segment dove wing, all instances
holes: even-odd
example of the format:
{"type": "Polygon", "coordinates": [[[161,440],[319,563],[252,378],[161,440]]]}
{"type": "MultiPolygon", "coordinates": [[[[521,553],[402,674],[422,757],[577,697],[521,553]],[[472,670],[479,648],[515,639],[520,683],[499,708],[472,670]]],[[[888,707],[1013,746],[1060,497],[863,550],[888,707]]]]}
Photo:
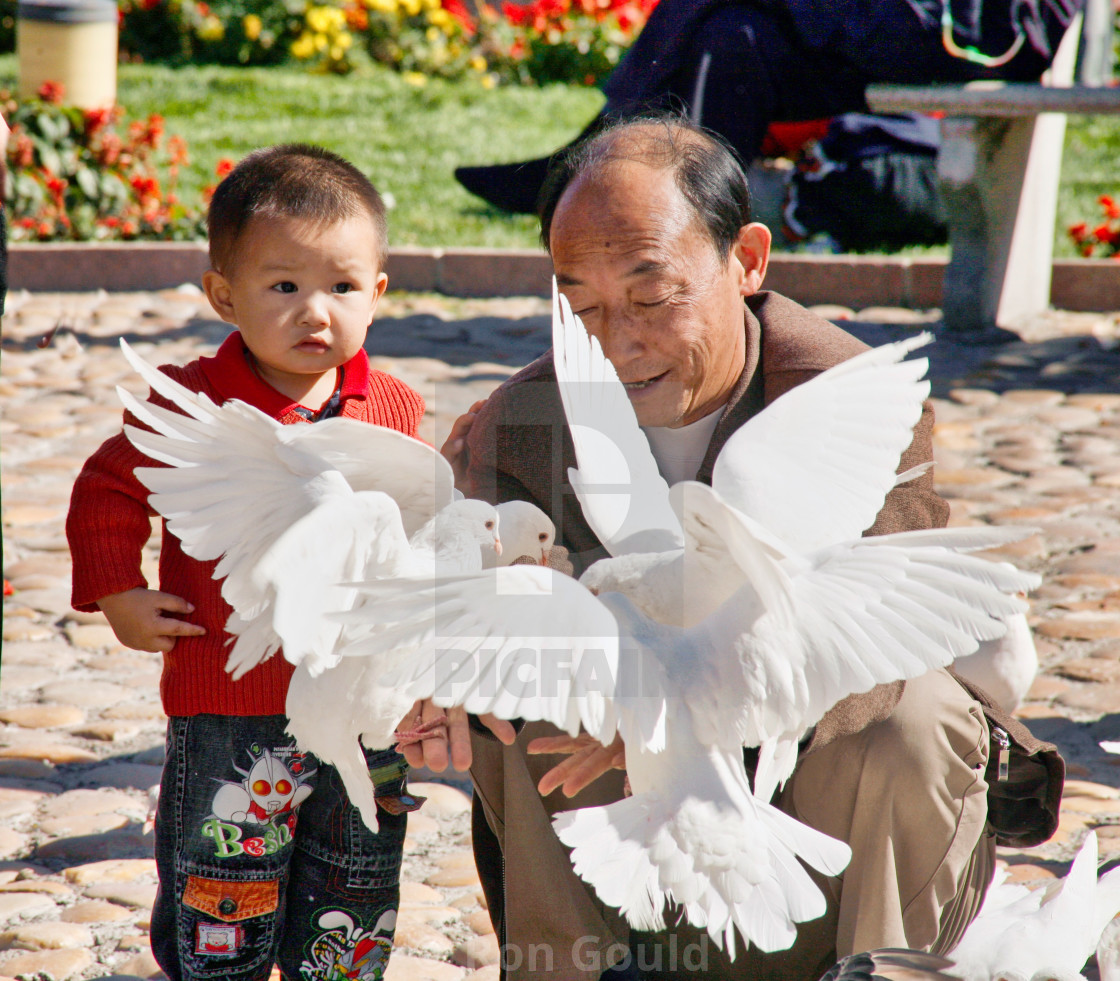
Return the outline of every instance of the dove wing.
{"type": "Polygon", "coordinates": [[[804,552],[836,542],[854,539],[871,526],[894,482],[900,456],[910,443],[930,386],[923,378],[928,366],[927,359],[902,360],[909,352],[929,342],[930,334],[870,349],[791,389],[738,429],[724,445],[715,464],[712,483],[726,501],[754,519],[796,551],[804,552]]]}
{"type": "Polygon", "coordinates": [[[660,474],[624,388],[595,338],[588,334],[579,318],[574,316],[566,298],[559,292],[553,279],[553,351],[556,376],[579,468],[569,468],[568,476],[589,525],[611,555],[664,551],[682,547],[681,529],[668,501],[668,486],[660,474]]]}
{"type": "Polygon", "coordinates": [[[235,400],[219,406],[204,395],[192,393],[137,356],[122,339],[121,346],[127,360],[155,392],[171,402],[178,411],[138,400],[122,389],[117,390],[127,409],[155,432],[125,425],[125,433],[139,450],[167,467],[137,468],[136,476],[151,492],[148,503],[166,519],[169,530],[181,540],[185,554],[202,561],[219,560],[213,576],[223,580],[221,594],[234,611],[227,628],[240,638],[236,658],[240,673],[274,654],[280,643],[268,620],[274,596],[254,582],[253,569],[284,531],[323,500],[351,493],[341,476],[321,473],[327,469],[293,450],[280,438],[284,427],[256,408],[235,400]]]}
{"type": "MultiPolygon", "coordinates": [[[[350,583],[362,578],[417,574],[419,562],[406,538],[397,505],[389,495],[375,491],[364,491],[325,502],[293,523],[262,556],[252,573],[253,582],[263,594],[272,594],[271,614],[272,628],[282,641],[284,656],[293,664],[304,662],[312,677],[340,660],[336,651],[343,625],[330,614],[351,609],[358,593],[350,583]]],[[[227,666],[236,681],[253,664],[240,661],[236,647],[227,666]]]]}
{"type": "Polygon", "coordinates": [[[701,520],[721,532],[747,583],[703,624],[683,632],[679,648],[688,654],[668,663],[672,682],[690,702],[700,741],[716,745],[730,736],[749,746],[784,737],[797,739],[840,699],[883,683],[917,676],[975,649],[979,640],[1000,636],[1004,628],[999,619],[1020,611],[1023,605],[1013,594],[1035,587],[1038,577],[966,553],[1014,540],[1025,533],[1013,528],[975,528],[920,531],[858,539],[823,549],[805,558],[780,554],[780,543],[702,484],[689,484],[686,521],[701,520]]]}
{"type": "Polygon", "coordinates": [[[344,656],[375,658],[380,666],[376,674],[381,684],[406,688],[413,698],[431,698],[441,706],[463,705],[470,713],[548,721],[574,734],[582,727],[607,743],[614,735],[609,706],[618,674],[618,628],[608,609],[575,580],[544,567],[519,565],[453,577],[366,582],[357,585],[360,595],[352,613],[342,617],[349,625],[378,624],[363,633],[359,628],[341,650],[344,656]]]}
{"type": "Polygon", "coordinates": [[[406,535],[411,536],[454,499],[454,476],[450,464],[432,447],[422,441],[385,427],[371,425],[354,419],[334,418],[308,426],[281,427],[279,438],[288,445],[322,461],[324,465],[341,473],[354,491],[378,491],[388,494],[397,504],[406,535]]]}
{"type": "MultiPolygon", "coordinates": [[[[273,628],[277,583],[285,581],[285,571],[273,562],[268,575],[258,571],[268,554],[289,529],[327,501],[342,507],[354,495],[347,477],[359,478],[362,488],[377,483],[378,475],[387,472],[386,483],[396,490],[408,475],[417,479],[418,488],[409,492],[416,522],[443,492],[432,490],[427,501],[419,485],[438,486],[446,462],[422,443],[389,430],[341,419],[326,420],[314,426],[283,426],[261,411],[236,399],[219,406],[204,395],[191,392],[143,360],[122,339],[121,346],[126,359],[156,393],[168,400],[178,411],[138,399],[122,389],[117,389],[126,407],[154,432],[127,425],[124,430],[138,449],[167,467],[137,468],[136,476],[152,493],[148,502],[163,516],[189,556],[204,561],[219,560],[213,577],[222,580],[221,594],[234,610],[226,629],[237,638],[226,666],[237,679],[280,647],[280,636],[273,628]]],[[[326,574],[354,563],[356,550],[370,546],[361,532],[339,526],[308,549],[310,565],[296,566],[302,583],[311,568],[326,574]]],[[[308,607],[285,604],[284,616],[308,607]]],[[[289,553],[298,539],[292,537],[286,546],[289,553]]]]}

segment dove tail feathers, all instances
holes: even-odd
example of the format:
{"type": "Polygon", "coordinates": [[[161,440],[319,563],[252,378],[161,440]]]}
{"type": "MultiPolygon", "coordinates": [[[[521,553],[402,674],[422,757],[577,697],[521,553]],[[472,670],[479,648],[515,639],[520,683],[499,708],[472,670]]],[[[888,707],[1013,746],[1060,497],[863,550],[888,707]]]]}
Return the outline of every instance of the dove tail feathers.
{"type": "Polygon", "coordinates": [[[848,846],[809,828],[780,811],[751,797],[732,806],[688,796],[649,792],[603,806],[562,813],[552,820],[559,839],[572,850],[573,870],[595,889],[601,901],[618,908],[634,928],[655,932],[665,927],[666,902],[680,905],[689,923],[706,929],[716,945],[735,958],[736,930],[745,942],[765,951],[787,949],[796,939],[796,924],[824,914],[825,899],[797,857],[828,875],[838,874],[851,858],[848,846]]]}

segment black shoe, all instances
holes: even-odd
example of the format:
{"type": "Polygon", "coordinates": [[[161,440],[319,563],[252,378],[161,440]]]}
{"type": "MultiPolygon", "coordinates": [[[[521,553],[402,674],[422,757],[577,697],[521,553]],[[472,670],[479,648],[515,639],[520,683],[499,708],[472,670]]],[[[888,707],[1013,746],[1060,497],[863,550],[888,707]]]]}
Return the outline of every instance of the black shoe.
{"type": "Polygon", "coordinates": [[[536,214],[538,198],[547,173],[551,156],[527,161],[487,166],[459,167],[455,169],[454,176],[466,190],[497,208],[511,213],[536,214]]]}

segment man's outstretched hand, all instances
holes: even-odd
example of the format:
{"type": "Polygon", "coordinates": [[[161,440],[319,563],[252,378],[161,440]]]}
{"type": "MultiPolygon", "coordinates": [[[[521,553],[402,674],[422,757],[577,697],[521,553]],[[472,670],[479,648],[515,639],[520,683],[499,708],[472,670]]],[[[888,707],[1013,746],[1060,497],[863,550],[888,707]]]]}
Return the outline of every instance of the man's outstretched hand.
{"type": "Polygon", "coordinates": [[[571,754],[568,758],[546,773],[538,783],[538,791],[545,796],[561,786],[565,796],[573,797],[611,769],[625,769],[625,749],[621,734],[617,734],[609,746],[605,746],[588,734],[581,733],[576,736],[561,735],[532,739],[527,748],[528,754],[571,754]]]}
{"type": "MultiPolygon", "coordinates": [[[[466,771],[471,766],[472,760],[468,714],[462,707],[457,706],[445,709],[435,705],[430,699],[417,701],[398,726],[398,733],[405,737],[397,747],[411,767],[426,767],[437,773],[443,772],[450,765],[455,771],[466,771]]],[[[480,720],[501,743],[510,745],[516,740],[516,732],[511,723],[488,714],[479,716],[480,720]]]]}

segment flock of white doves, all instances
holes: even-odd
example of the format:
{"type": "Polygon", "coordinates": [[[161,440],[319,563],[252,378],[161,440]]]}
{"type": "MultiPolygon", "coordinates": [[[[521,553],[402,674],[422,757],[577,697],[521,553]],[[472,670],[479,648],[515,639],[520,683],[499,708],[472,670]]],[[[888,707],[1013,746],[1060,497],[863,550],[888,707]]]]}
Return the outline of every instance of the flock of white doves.
{"type": "MultiPolygon", "coordinates": [[[[194,559],[216,560],[234,640],[227,668],[236,679],[279,650],[297,667],[287,697],[288,729],[302,748],[336,767],[368,826],[377,830],[377,808],[358,738],[370,749],[393,746],[396,727],[418,698],[510,719],[546,720],[574,735],[582,729],[605,744],[622,733],[631,795],[613,804],[564,813],[553,821],[579,875],[638,929],[659,929],[667,902],[734,954],[736,939],[772,951],[792,945],[797,923],[823,914],[826,900],[801,863],[828,875],[840,874],[850,859],[849,846],[805,826],[768,803],[795,767],[799,740],[837,700],[881,683],[916,677],[997,639],[1020,618],[1037,577],[972,554],[1025,536],[1025,529],[978,527],[926,530],[863,538],[892,487],[918,473],[895,474],[929,391],[926,359],[903,360],[928,334],[870,350],[791,390],[741,427],[722,448],[709,485],[664,482],[613,367],[554,289],[553,341],[556,373],[579,464],[568,475],[588,523],[610,554],[576,580],[544,565],[555,529],[532,504],[490,505],[457,494],[450,465],[432,447],[391,430],[345,419],[288,427],[236,399],[221,406],[180,386],[121,344],[130,363],[178,412],[119,393],[144,428],[125,427],[134,445],[165,466],[137,469],[153,504],[194,559]],[[745,745],[761,750],[752,788],[742,757],[745,745]]],[[[1076,978],[1120,906],[1117,872],[1097,879],[1095,838],[1090,835],[1068,878],[1036,892],[998,880],[950,963],[908,951],[859,956],[837,966],[827,978],[864,977],[898,962],[921,976],[1014,981],[1076,978]]]]}

